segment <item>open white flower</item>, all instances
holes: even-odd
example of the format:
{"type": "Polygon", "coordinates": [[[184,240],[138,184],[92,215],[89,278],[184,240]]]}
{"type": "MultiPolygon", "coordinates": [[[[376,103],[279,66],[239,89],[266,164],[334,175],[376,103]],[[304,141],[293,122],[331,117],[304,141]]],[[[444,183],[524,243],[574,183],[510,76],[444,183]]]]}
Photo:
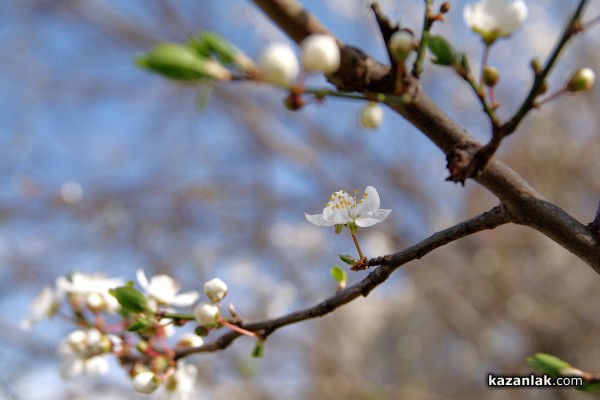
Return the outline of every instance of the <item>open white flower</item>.
{"type": "Polygon", "coordinates": [[[149,282],[144,272],[141,268],[136,274],[137,279],[140,285],[144,290],[147,296],[159,305],[167,305],[183,307],[188,306],[196,302],[199,297],[199,293],[195,291],[191,291],[179,294],[180,286],[172,277],[164,274],[153,276],[149,282]]]}
{"type": "Polygon", "coordinates": [[[30,313],[29,317],[21,321],[20,326],[21,328],[26,330],[31,328],[36,323],[47,317],[49,317],[53,315],[57,309],[60,299],[54,291],[49,287],[45,287],[32,302],[29,308],[30,313]]]}
{"type": "Polygon", "coordinates": [[[198,372],[197,367],[180,360],[178,363],[174,374],[169,377],[165,383],[165,387],[168,396],[168,400],[187,400],[191,399],[194,393],[194,389],[198,372]]]}
{"type": "Polygon", "coordinates": [[[468,5],[464,8],[463,15],[466,24],[474,31],[480,34],[487,45],[491,45],[496,39],[510,35],[523,24],[528,15],[528,10],[524,0],[481,0],[480,2],[468,5]]]}
{"type": "Polygon", "coordinates": [[[108,278],[100,274],[86,274],[75,272],[69,278],[61,277],[57,278],[56,285],[57,296],[61,296],[65,293],[79,297],[88,307],[97,311],[104,311],[110,313],[117,313],[120,309],[120,305],[114,296],[109,294],[109,290],[124,285],[125,282],[121,279],[115,278],[108,278]]]}
{"type": "Polygon", "coordinates": [[[87,330],[79,330],[71,332],[63,341],[59,346],[58,351],[61,358],[60,373],[63,378],[68,379],[76,377],[83,374],[94,376],[106,374],[109,368],[108,355],[115,346],[120,346],[120,339],[110,335],[105,335],[96,329],[92,328],[87,330]]]}
{"type": "Polygon", "coordinates": [[[305,213],[305,216],[308,221],[318,226],[325,226],[344,225],[351,222],[360,227],[369,227],[385,220],[392,211],[388,209],[380,209],[380,198],[376,189],[368,185],[361,199],[357,201],[356,195],[359,191],[355,191],[354,197],[342,190],[334,193],[331,197],[323,210],[323,214],[310,215],[305,213]]]}

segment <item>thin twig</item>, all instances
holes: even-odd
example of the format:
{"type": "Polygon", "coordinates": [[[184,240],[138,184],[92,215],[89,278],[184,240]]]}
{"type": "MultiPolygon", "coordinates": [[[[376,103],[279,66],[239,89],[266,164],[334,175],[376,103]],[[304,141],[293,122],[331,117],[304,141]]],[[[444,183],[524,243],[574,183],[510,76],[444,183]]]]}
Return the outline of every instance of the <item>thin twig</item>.
{"type": "MultiPolygon", "coordinates": [[[[366,296],[376,287],[385,282],[394,271],[411,261],[421,258],[430,252],[449,243],[478,232],[495,228],[504,224],[511,222],[511,217],[504,206],[500,205],[484,213],[434,234],[422,241],[406,249],[396,253],[381,257],[374,258],[368,261],[370,266],[378,266],[366,278],[326,299],[317,305],[282,316],[274,319],[254,322],[242,323],[237,326],[245,330],[260,333],[262,337],[267,337],[276,330],[287,325],[323,316],[361,296],[366,296]]],[[[178,359],[195,353],[220,351],[226,348],[242,334],[232,331],[223,335],[213,342],[205,344],[200,347],[178,350],[174,358],[178,359]]]]}
{"type": "Polygon", "coordinates": [[[423,66],[425,58],[427,47],[428,35],[432,25],[433,25],[434,19],[431,18],[432,12],[432,8],[433,0],[425,0],[425,11],[423,21],[423,27],[419,47],[417,51],[417,55],[412,69],[412,75],[418,80],[423,70],[423,66]]]}
{"type": "Polygon", "coordinates": [[[505,136],[512,134],[522,120],[535,106],[535,100],[541,93],[547,77],[551,70],[554,66],[561,52],[569,40],[575,35],[581,31],[581,17],[588,0],[580,0],[579,5],[567,24],[560,39],[557,43],[541,72],[535,76],[532,86],[528,95],[522,104],[519,109],[511,119],[503,125],[502,129],[497,133],[505,136]]]}

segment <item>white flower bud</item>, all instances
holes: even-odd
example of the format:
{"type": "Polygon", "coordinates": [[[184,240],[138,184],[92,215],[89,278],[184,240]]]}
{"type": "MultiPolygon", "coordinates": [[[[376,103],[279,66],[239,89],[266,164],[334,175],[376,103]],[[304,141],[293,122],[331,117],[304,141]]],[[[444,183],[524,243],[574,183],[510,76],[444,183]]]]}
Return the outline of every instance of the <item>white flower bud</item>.
{"type": "Polygon", "coordinates": [[[199,336],[193,333],[187,333],[183,334],[180,338],[177,344],[177,348],[186,348],[199,347],[203,345],[203,339],[199,336]]]}
{"type": "Polygon", "coordinates": [[[203,288],[205,293],[213,303],[219,302],[226,296],[228,288],[226,284],[222,280],[218,278],[213,278],[215,279],[210,280],[205,283],[203,288]]]}
{"type": "Polygon", "coordinates": [[[595,82],[595,75],[594,71],[589,68],[583,68],[575,72],[567,84],[566,89],[564,90],[571,92],[585,91],[591,89],[595,82]]]}
{"type": "Polygon", "coordinates": [[[208,325],[212,325],[216,323],[219,316],[219,308],[213,304],[203,303],[205,304],[200,304],[195,308],[194,313],[195,318],[199,325],[204,326],[208,325]]]}
{"type": "Polygon", "coordinates": [[[393,57],[398,61],[402,61],[406,59],[409,54],[413,49],[413,37],[408,31],[401,30],[394,33],[389,40],[388,47],[393,57]]]}
{"type": "Polygon", "coordinates": [[[283,43],[271,43],[262,53],[259,60],[260,69],[264,80],[270,83],[287,86],[296,78],[299,72],[299,66],[297,58],[292,49],[287,45],[283,43]]]}
{"type": "Polygon", "coordinates": [[[133,377],[132,383],[134,390],[141,393],[148,394],[152,393],[158,388],[160,384],[156,376],[153,372],[148,371],[144,371],[137,374],[133,377]]]}
{"type": "Polygon", "coordinates": [[[335,39],[330,35],[313,34],[304,39],[300,45],[302,53],[302,60],[303,66],[306,71],[319,71],[328,74],[336,72],[339,69],[341,60],[340,51],[335,39]]]}
{"type": "Polygon", "coordinates": [[[381,124],[383,120],[383,109],[378,103],[374,102],[370,102],[360,111],[360,125],[364,128],[369,129],[373,129],[378,128],[381,124]]]}
{"type": "Polygon", "coordinates": [[[82,352],[86,349],[88,345],[87,340],[87,333],[82,330],[78,330],[72,332],[68,334],[67,338],[67,342],[71,348],[76,352],[82,352]]]}

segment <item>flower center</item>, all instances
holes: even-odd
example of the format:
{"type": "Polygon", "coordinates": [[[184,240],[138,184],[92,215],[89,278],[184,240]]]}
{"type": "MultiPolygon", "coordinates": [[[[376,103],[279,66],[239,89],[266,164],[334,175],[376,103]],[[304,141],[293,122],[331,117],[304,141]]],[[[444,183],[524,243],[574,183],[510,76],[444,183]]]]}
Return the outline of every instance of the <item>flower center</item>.
{"type": "Polygon", "coordinates": [[[326,204],[326,208],[328,208],[335,212],[345,212],[349,216],[353,218],[357,217],[356,212],[358,206],[362,204],[369,194],[364,193],[361,199],[357,201],[357,196],[359,191],[355,189],[354,192],[354,196],[349,196],[351,195],[343,190],[336,192],[329,198],[329,202],[326,204]]]}

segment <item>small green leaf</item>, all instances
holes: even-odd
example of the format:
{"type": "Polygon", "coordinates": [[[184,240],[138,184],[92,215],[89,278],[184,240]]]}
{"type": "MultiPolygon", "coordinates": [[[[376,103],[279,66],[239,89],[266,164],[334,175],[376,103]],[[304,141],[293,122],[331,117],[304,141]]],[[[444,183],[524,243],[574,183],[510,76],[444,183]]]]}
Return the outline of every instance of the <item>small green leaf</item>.
{"type": "Polygon", "coordinates": [[[443,37],[439,35],[428,35],[427,44],[430,50],[437,58],[432,59],[432,62],[439,65],[445,65],[449,66],[453,64],[456,58],[456,54],[454,49],[450,43],[443,37]]]}
{"type": "Polygon", "coordinates": [[[340,267],[336,265],[330,269],[331,274],[335,281],[339,283],[347,281],[347,274],[345,270],[344,270],[340,267]]]}
{"type": "Polygon", "coordinates": [[[231,73],[216,61],[203,57],[189,47],[173,43],[161,43],[153,48],[151,51],[136,58],[136,63],[141,67],[152,71],[171,79],[179,81],[197,81],[203,79],[213,79],[226,80],[231,79],[231,73]]]}
{"type": "Polygon", "coordinates": [[[251,354],[253,358],[262,358],[264,354],[264,341],[262,340],[257,340],[255,346],[252,351],[252,354],[251,354]]]}
{"type": "Polygon", "coordinates": [[[336,234],[340,234],[342,232],[343,228],[346,225],[342,224],[336,224],[335,227],[335,232],[336,234]]]}
{"type": "Polygon", "coordinates": [[[341,290],[345,288],[347,284],[348,280],[348,276],[346,271],[340,267],[336,265],[331,268],[330,272],[335,281],[338,283],[338,290],[341,290]]]}
{"type": "Polygon", "coordinates": [[[142,320],[138,320],[127,327],[127,331],[134,332],[144,331],[146,329],[150,326],[149,321],[142,320]]]}
{"type": "Polygon", "coordinates": [[[552,355],[541,353],[537,353],[532,357],[527,358],[527,361],[532,368],[538,371],[556,378],[557,377],[561,376],[561,371],[568,368],[572,368],[570,364],[552,355]]]}
{"type": "Polygon", "coordinates": [[[357,262],[357,260],[353,257],[347,254],[346,255],[338,254],[339,257],[341,261],[349,265],[355,265],[357,262]]]}
{"type": "Polygon", "coordinates": [[[188,43],[188,45],[196,50],[201,54],[205,55],[206,51],[215,55],[222,63],[226,64],[235,63],[236,55],[241,52],[234,46],[222,37],[213,32],[205,31],[201,31],[196,37],[191,39],[188,43]]]}
{"type": "Polygon", "coordinates": [[[123,309],[125,311],[137,313],[143,312],[148,310],[148,301],[146,297],[140,292],[136,289],[132,287],[128,286],[123,286],[108,290],[113,297],[115,297],[123,309]]]}

